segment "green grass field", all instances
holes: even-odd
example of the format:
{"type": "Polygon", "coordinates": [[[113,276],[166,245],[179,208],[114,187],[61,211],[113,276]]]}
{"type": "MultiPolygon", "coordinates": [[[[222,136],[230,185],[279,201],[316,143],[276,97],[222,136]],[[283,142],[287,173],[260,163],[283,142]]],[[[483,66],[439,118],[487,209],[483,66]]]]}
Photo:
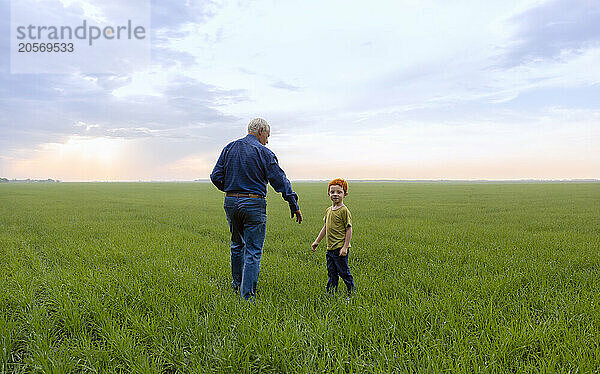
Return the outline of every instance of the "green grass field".
{"type": "Polygon", "coordinates": [[[321,228],[323,212],[329,204],[324,183],[295,183],[305,220],[300,226],[290,219],[287,204],[273,191],[269,190],[267,230],[256,305],[240,301],[231,290],[227,224],[222,206],[222,193],[206,183],[151,183],[77,184],[0,184],[0,373],[37,372],[415,372],[599,372],[600,361],[600,183],[497,184],[403,183],[351,183],[346,203],[352,213],[354,226],[350,264],[358,289],[349,302],[341,291],[337,297],[327,297],[323,291],[327,280],[323,243],[314,254],[309,247],[321,228]]]}

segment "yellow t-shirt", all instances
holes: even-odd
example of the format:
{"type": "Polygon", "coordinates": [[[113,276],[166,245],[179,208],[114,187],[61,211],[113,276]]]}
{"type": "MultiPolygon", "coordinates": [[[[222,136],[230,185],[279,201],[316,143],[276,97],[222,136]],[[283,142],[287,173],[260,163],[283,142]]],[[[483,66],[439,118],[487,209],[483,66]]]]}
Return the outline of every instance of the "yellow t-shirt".
{"type": "Polygon", "coordinates": [[[345,205],[340,208],[335,210],[330,207],[327,208],[324,219],[326,228],[327,250],[339,249],[344,246],[346,232],[346,228],[352,225],[352,218],[350,212],[345,205]]]}

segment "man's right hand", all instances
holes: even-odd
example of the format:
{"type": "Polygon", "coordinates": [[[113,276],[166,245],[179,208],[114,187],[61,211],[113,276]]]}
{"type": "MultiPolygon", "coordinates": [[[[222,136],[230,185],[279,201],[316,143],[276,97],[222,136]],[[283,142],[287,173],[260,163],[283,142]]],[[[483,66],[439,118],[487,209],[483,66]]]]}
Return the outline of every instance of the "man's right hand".
{"type": "Polygon", "coordinates": [[[315,242],[312,243],[311,247],[313,252],[315,252],[317,247],[319,243],[315,241],[315,242]]]}
{"type": "Polygon", "coordinates": [[[296,216],[296,222],[301,223],[303,219],[302,214],[300,210],[296,210],[298,211],[291,212],[291,218],[295,218],[293,217],[296,216]]]}

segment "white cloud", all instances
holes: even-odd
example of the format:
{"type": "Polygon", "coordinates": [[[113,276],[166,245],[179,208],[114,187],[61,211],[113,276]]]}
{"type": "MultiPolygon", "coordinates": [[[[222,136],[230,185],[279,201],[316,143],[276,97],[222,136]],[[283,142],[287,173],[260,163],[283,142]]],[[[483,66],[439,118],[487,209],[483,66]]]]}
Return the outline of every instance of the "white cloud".
{"type": "Polygon", "coordinates": [[[102,8],[88,1],[82,0],[58,0],[66,8],[76,6],[80,7],[83,11],[83,16],[94,21],[100,23],[104,23],[108,21],[102,8]]]}
{"type": "Polygon", "coordinates": [[[116,88],[111,91],[112,95],[118,98],[134,97],[138,96],[152,96],[161,97],[169,82],[169,78],[173,76],[173,71],[165,71],[145,70],[143,71],[137,71],[132,74],[130,82],[127,84],[116,88]]]}
{"type": "Polygon", "coordinates": [[[95,128],[99,128],[101,126],[97,124],[89,124],[82,121],[78,121],[75,125],[76,127],[80,127],[86,129],[84,130],[88,131],[95,128]]]}
{"type": "Polygon", "coordinates": [[[500,69],[493,71],[488,82],[491,88],[490,92],[483,96],[494,102],[501,102],[513,99],[522,93],[532,89],[555,87],[585,87],[600,83],[600,72],[596,67],[600,65],[600,42],[598,46],[579,51],[563,51],[558,58],[533,60],[508,69],[500,69]]]}

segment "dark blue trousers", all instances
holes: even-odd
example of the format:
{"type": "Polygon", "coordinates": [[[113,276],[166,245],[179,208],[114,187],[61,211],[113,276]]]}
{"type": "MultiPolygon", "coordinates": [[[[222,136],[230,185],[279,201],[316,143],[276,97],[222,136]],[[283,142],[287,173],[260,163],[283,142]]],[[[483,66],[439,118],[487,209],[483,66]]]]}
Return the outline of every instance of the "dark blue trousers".
{"type": "Polygon", "coordinates": [[[230,228],[231,238],[231,264],[233,283],[233,287],[240,290],[240,295],[246,299],[254,298],[260,271],[260,265],[266,230],[266,199],[242,197],[225,197],[224,208],[230,228]]]}
{"type": "Polygon", "coordinates": [[[350,253],[349,249],[346,256],[339,256],[339,248],[334,250],[328,250],[326,254],[328,275],[329,279],[327,285],[327,293],[335,292],[337,289],[339,278],[340,276],[346,285],[349,294],[354,290],[355,286],[348,264],[348,258],[350,253]]]}

